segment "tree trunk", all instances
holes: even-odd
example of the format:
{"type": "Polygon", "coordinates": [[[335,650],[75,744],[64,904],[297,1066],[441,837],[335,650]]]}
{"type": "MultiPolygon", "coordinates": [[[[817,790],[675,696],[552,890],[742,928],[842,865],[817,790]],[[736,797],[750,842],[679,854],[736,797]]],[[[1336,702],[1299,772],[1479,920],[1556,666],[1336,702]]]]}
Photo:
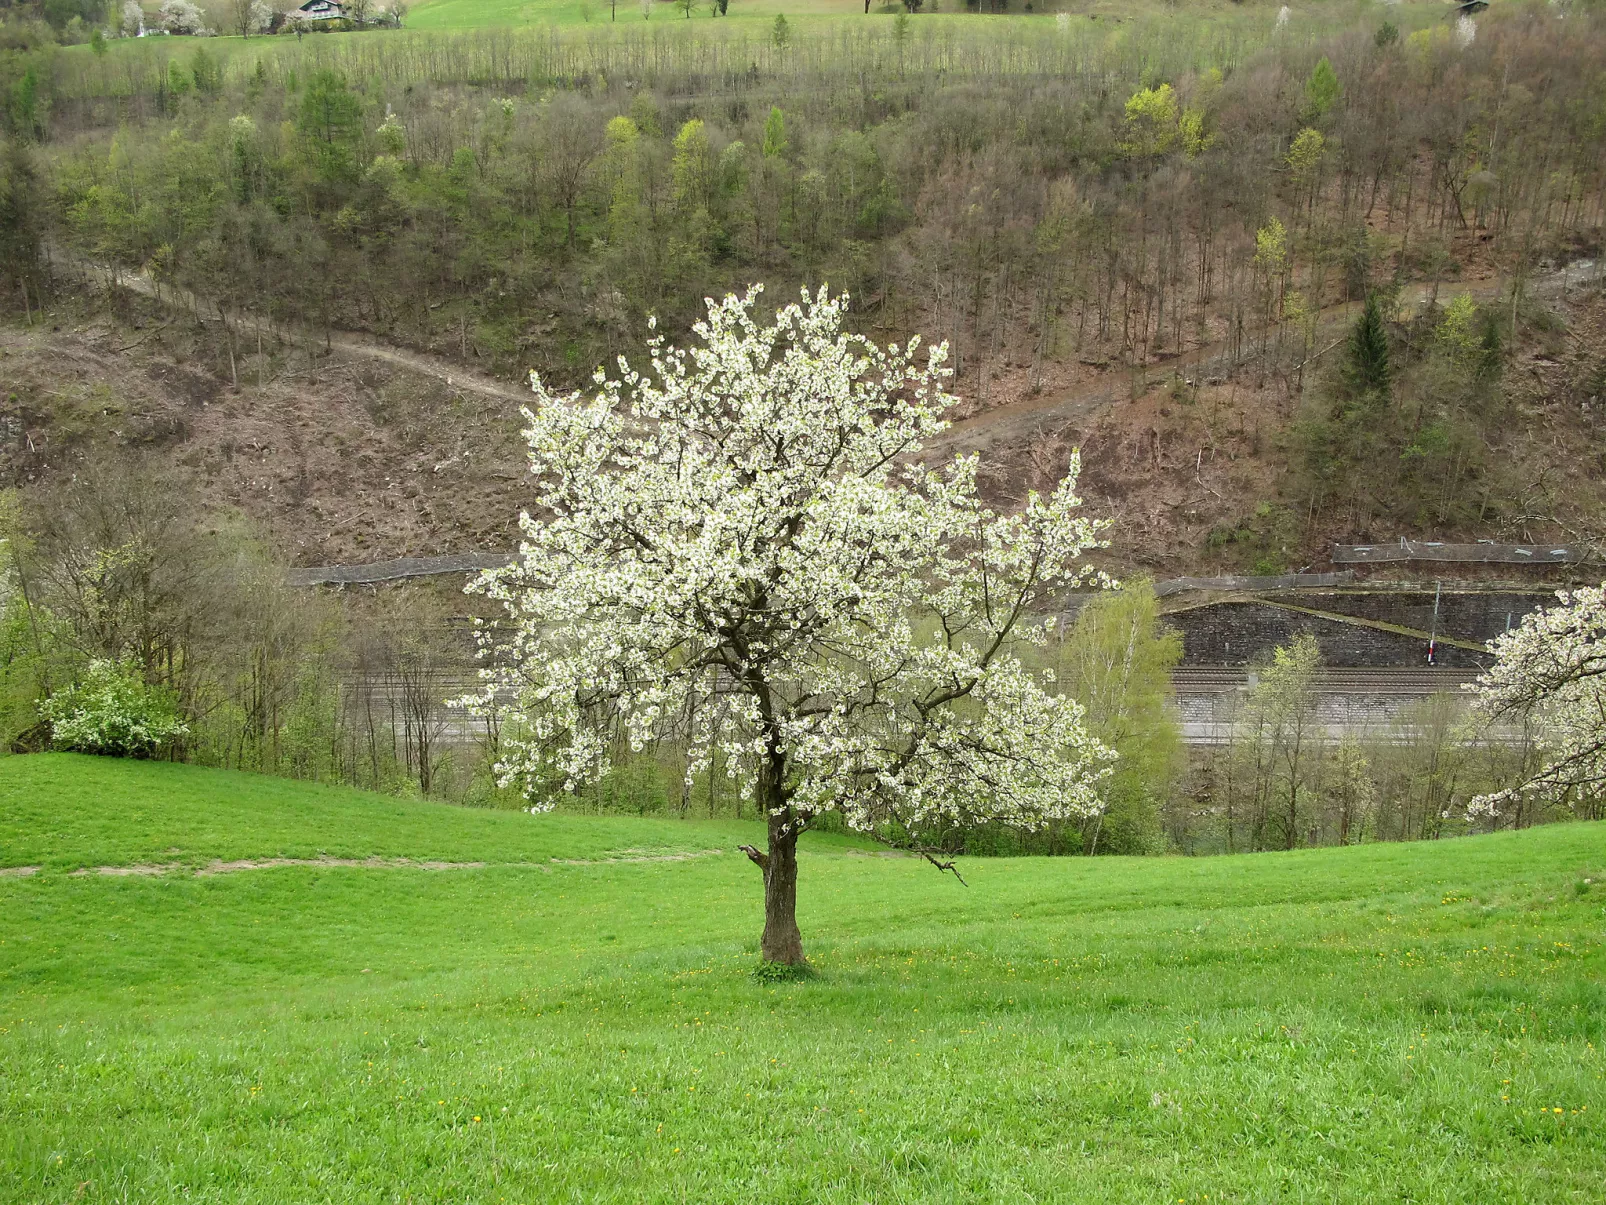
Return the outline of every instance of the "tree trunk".
{"type": "Polygon", "coordinates": [[[765,922],[761,946],[761,956],[764,962],[799,965],[805,961],[796,915],[797,864],[796,859],[797,833],[789,809],[782,814],[769,816],[768,856],[764,866],[765,922]]]}
{"type": "Polygon", "coordinates": [[[796,851],[798,837],[797,816],[790,807],[776,798],[779,792],[768,789],[777,778],[767,782],[760,779],[757,803],[767,816],[768,828],[767,853],[745,844],[739,848],[762,870],[764,881],[765,923],[761,943],[761,957],[764,962],[796,966],[805,963],[800,933],[795,916],[797,874],[796,851]]]}

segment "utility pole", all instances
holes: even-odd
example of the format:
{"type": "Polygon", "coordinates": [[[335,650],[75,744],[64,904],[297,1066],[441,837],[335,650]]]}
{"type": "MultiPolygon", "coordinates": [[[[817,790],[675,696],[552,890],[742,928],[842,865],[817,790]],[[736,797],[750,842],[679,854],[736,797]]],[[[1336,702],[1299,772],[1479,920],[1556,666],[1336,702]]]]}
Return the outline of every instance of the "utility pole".
{"type": "Polygon", "coordinates": [[[1442,582],[1436,580],[1435,589],[1435,599],[1432,623],[1430,633],[1430,641],[1427,652],[1427,663],[1430,667],[1435,664],[1436,640],[1436,631],[1440,608],[1440,601],[1442,582]]]}

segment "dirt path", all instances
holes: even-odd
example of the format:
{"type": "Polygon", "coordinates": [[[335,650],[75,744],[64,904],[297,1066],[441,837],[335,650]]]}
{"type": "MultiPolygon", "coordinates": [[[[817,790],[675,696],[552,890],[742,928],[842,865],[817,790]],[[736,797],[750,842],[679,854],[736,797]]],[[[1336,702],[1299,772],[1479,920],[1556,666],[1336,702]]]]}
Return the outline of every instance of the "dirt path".
{"type": "MultiPolygon", "coordinates": [[[[68,872],[69,877],[152,877],[188,873],[200,877],[290,867],[420,870],[432,872],[494,868],[534,869],[549,872],[555,866],[579,866],[679,862],[722,854],[722,848],[656,854],[635,850],[621,850],[611,855],[594,858],[551,858],[547,861],[504,862],[419,860],[395,857],[341,858],[330,857],[217,860],[198,866],[182,863],[149,863],[84,867],[68,872]]],[[[31,876],[39,871],[39,867],[0,868],[0,876],[31,876]]]]}
{"type": "MultiPolygon", "coordinates": [[[[1145,392],[1187,369],[1190,376],[1225,375],[1235,364],[1227,342],[1204,345],[1134,371],[1130,369],[1111,371],[1112,380],[1094,387],[1032,397],[993,408],[956,422],[927,446],[928,453],[944,456],[960,451],[980,451],[1002,442],[1033,436],[1045,426],[1061,426],[1093,416],[1132,393],[1134,375],[1140,375],[1139,385],[1145,392]]],[[[235,324],[261,324],[312,346],[323,343],[346,354],[381,361],[434,377],[449,386],[523,405],[530,403],[531,391],[430,355],[399,348],[366,334],[336,330],[324,335],[307,328],[277,324],[244,312],[234,315],[235,324]]],[[[109,288],[123,288],[174,308],[222,320],[224,316],[212,301],[182,289],[162,288],[144,272],[122,270],[84,259],[58,248],[51,255],[109,288]]],[[[1483,301],[1499,294],[1506,284],[1503,278],[1491,281],[1422,283],[1405,286],[1398,301],[1402,309],[1419,312],[1436,290],[1442,298],[1466,292],[1483,301]]],[[[1530,295],[1558,294],[1600,277],[1593,260],[1581,260],[1530,283],[1530,295]]],[[[1313,360],[1335,347],[1336,329],[1359,313],[1359,302],[1344,302],[1321,310],[1313,360]]]]}
{"type": "MultiPolygon", "coordinates": [[[[451,388],[468,391],[522,405],[530,404],[531,390],[490,377],[441,358],[396,347],[366,334],[332,329],[327,335],[309,328],[274,321],[246,312],[237,312],[231,317],[236,326],[268,329],[310,347],[325,346],[332,351],[392,364],[438,379],[451,388]]],[[[213,301],[185,289],[161,286],[146,273],[113,267],[88,260],[54,247],[51,258],[110,289],[122,289],[153,300],[164,306],[222,322],[225,316],[213,301]]]]}

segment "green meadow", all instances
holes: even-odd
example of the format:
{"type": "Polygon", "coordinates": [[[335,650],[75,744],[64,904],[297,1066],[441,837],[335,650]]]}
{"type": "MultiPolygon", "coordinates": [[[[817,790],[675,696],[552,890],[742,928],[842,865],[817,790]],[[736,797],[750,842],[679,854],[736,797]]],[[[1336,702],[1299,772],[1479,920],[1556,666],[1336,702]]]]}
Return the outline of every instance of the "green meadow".
{"type": "Polygon", "coordinates": [[[0,1200],[22,1202],[1365,1202],[1599,1202],[1606,1177],[1606,826],[1573,824],[1453,841],[1209,859],[967,859],[964,886],[920,862],[834,835],[804,838],[799,914],[817,975],[781,985],[753,979],[761,911],[757,871],[732,847],[757,825],[475,811],[181,766],[43,755],[0,759],[0,868],[0,903],[0,1200]],[[218,862],[310,861],[213,873],[218,862]]]}

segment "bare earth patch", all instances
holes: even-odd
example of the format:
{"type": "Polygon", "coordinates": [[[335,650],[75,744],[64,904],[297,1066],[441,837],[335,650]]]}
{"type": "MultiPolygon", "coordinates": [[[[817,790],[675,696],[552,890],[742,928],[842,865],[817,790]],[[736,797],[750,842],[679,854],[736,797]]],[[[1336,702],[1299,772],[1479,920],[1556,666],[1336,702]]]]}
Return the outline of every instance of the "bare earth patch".
{"type": "Polygon", "coordinates": [[[552,863],[564,865],[586,865],[659,862],[675,862],[716,855],[727,852],[717,847],[703,850],[660,854],[652,854],[644,851],[628,850],[617,851],[614,855],[591,859],[552,859],[552,863]]]}
{"type": "Polygon", "coordinates": [[[196,872],[200,877],[242,871],[294,866],[380,868],[391,869],[420,869],[434,871],[484,868],[485,862],[414,861],[408,859],[371,857],[366,859],[344,859],[332,858],[300,859],[284,858],[214,861],[196,872]]]}
{"type": "Polygon", "coordinates": [[[38,873],[40,868],[35,866],[0,867],[0,877],[28,877],[38,873]]]}
{"type": "MultiPolygon", "coordinates": [[[[81,868],[70,872],[71,877],[97,875],[110,877],[151,876],[192,872],[199,878],[246,871],[291,867],[387,869],[437,871],[480,869],[488,866],[550,869],[547,865],[532,862],[490,863],[479,861],[457,862],[376,857],[362,859],[326,857],[312,858],[275,858],[215,860],[197,869],[178,863],[81,868]]],[[[589,865],[681,861],[723,853],[721,849],[702,850],[659,854],[630,850],[618,851],[615,855],[592,859],[550,859],[553,865],[589,865]]],[[[36,874],[38,867],[0,868],[0,875],[22,876],[36,874]]]]}
{"type": "Polygon", "coordinates": [[[184,869],[180,864],[138,864],[129,866],[105,866],[93,868],[80,868],[69,873],[73,877],[96,875],[116,877],[137,876],[157,876],[184,869]]]}

